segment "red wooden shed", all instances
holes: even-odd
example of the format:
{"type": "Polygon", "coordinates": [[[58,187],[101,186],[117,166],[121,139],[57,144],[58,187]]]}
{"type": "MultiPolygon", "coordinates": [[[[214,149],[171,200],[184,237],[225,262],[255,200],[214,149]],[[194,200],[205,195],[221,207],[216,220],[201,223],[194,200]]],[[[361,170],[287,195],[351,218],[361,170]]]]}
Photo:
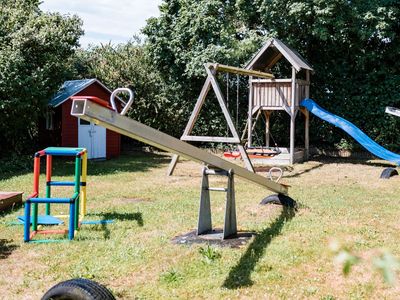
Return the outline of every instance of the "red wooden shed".
{"type": "Polygon", "coordinates": [[[96,79],[84,79],[82,80],[76,80],[66,81],[55,96],[49,102],[49,109],[46,118],[46,126],[40,131],[45,132],[45,141],[41,140],[48,146],[77,147],[83,147],[88,149],[88,159],[112,158],[120,155],[121,145],[121,138],[119,134],[97,125],[71,116],[72,96],[94,96],[109,101],[112,92],[106,86],[96,79]]]}

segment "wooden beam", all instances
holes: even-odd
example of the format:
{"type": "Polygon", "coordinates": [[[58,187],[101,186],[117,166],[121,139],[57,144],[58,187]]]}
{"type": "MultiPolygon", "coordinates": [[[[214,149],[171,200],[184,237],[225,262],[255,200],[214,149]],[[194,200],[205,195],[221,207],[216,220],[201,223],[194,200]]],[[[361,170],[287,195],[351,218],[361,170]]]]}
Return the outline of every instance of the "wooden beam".
{"type": "MultiPolygon", "coordinates": [[[[309,125],[310,115],[308,110],[306,108],[305,113],[305,160],[308,160],[309,158],[309,125]]],[[[310,71],[308,70],[306,70],[306,81],[307,83],[305,93],[305,97],[308,98],[310,97],[310,71]]]]}
{"type": "Polygon", "coordinates": [[[248,115],[246,125],[248,126],[247,129],[248,129],[247,136],[247,146],[250,147],[252,146],[252,127],[253,105],[253,101],[254,95],[253,90],[253,86],[252,81],[253,83],[253,78],[254,77],[250,76],[249,81],[249,90],[248,109],[248,115]]]}
{"type": "Polygon", "coordinates": [[[208,76],[204,84],[197,100],[194,108],[191,115],[183,134],[184,135],[189,135],[193,129],[194,126],[199,116],[200,112],[201,109],[204,104],[207,95],[211,87],[211,81],[209,77],[208,76]]]}
{"type": "Polygon", "coordinates": [[[271,111],[264,111],[265,119],[266,117],[265,124],[265,146],[268,147],[270,146],[270,119],[271,111]]]}
{"type": "Polygon", "coordinates": [[[274,192],[282,194],[288,194],[288,186],[277,183],[221,158],[173,137],[141,123],[119,114],[111,110],[82,97],[81,99],[75,99],[72,106],[71,115],[78,117],[104,127],[108,129],[132,138],[163,150],[177,154],[191,160],[221,169],[227,171],[232,170],[234,174],[264,187],[274,192]]]}
{"type": "Polygon", "coordinates": [[[211,142],[228,143],[239,144],[240,142],[241,141],[237,138],[231,137],[227,137],[207,136],[197,136],[185,135],[181,137],[182,142],[183,141],[188,141],[207,142],[211,142]]]}
{"type": "Polygon", "coordinates": [[[242,75],[247,76],[253,76],[261,78],[265,78],[270,79],[274,78],[274,74],[259,71],[246,69],[215,63],[207,63],[206,66],[207,69],[213,69],[218,72],[224,72],[242,75]]]}
{"type": "Polygon", "coordinates": [[[295,111],[295,101],[297,96],[296,93],[296,71],[295,67],[292,67],[292,71],[291,96],[291,107],[290,105],[291,111],[290,134],[290,164],[294,164],[294,157],[295,137],[295,120],[296,116],[295,111]]]}

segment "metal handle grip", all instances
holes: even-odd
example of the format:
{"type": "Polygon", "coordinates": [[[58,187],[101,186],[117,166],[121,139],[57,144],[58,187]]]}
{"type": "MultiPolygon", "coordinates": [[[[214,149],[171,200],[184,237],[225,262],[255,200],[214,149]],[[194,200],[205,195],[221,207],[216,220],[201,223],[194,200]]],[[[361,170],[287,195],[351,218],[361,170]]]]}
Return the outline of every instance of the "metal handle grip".
{"type": "Polygon", "coordinates": [[[280,182],[278,181],[282,178],[283,174],[283,169],[282,169],[278,167],[273,167],[269,170],[268,174],[268,178],[269,177],[271,181],[280,182]],[[274,181],[272,173],[274,171],[278,171],[279,173],[279,174],[274,181]]]}
{"type": "Polygon", "coordinates": [[[117,108],[115,102],[115,97],[120,93],[125,92],[129,93],[129,99],[127,103],[121,100],[121,102],[125,104],[125,105],[120,113],[120,115],[125,115],[127,111],[128,111],[132,104],[134,99],[134,95],[133,91],[128,88],[116,88],[112,93],[110,97],[110,101],[113,109],[117,112],[117,108]]]}

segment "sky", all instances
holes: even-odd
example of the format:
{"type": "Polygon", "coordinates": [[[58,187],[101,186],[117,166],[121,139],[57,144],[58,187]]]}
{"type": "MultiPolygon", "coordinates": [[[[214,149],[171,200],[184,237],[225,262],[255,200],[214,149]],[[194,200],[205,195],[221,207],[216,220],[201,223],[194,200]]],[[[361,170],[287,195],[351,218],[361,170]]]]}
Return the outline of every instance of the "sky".
{"type": "Polygon", "coordinates": [[[84,36],[80,40],[81,46],[85,48],[90,44],[95,44],[106,43],[110,42],[114,44],[124,42],[131,38],[134,34],[139,35],[140,31],[146,24],[146,20],[151,17],[159,17],[159,6],[163,0],[44,0],[40,6],[43,11],[58,12],[62,14],[77,14],[83,21],[83,28],[85,32],[84,36]]]}

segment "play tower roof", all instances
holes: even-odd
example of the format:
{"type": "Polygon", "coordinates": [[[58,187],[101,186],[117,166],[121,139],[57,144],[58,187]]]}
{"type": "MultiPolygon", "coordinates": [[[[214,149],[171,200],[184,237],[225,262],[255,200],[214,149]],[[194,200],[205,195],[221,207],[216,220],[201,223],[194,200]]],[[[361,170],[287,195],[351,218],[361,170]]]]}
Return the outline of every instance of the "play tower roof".
{"type": "Polygon", "coordinates": [[[264,45],[253,57],[247,64],[245,68],[250,69],[264,71],[267,69],[271,69],[283,56],[298,72],[303,69],[313,71],[313,69],[305,59],[296,51],[292,49],[281,41],[275,38],[270,38],[264,45]]]}

